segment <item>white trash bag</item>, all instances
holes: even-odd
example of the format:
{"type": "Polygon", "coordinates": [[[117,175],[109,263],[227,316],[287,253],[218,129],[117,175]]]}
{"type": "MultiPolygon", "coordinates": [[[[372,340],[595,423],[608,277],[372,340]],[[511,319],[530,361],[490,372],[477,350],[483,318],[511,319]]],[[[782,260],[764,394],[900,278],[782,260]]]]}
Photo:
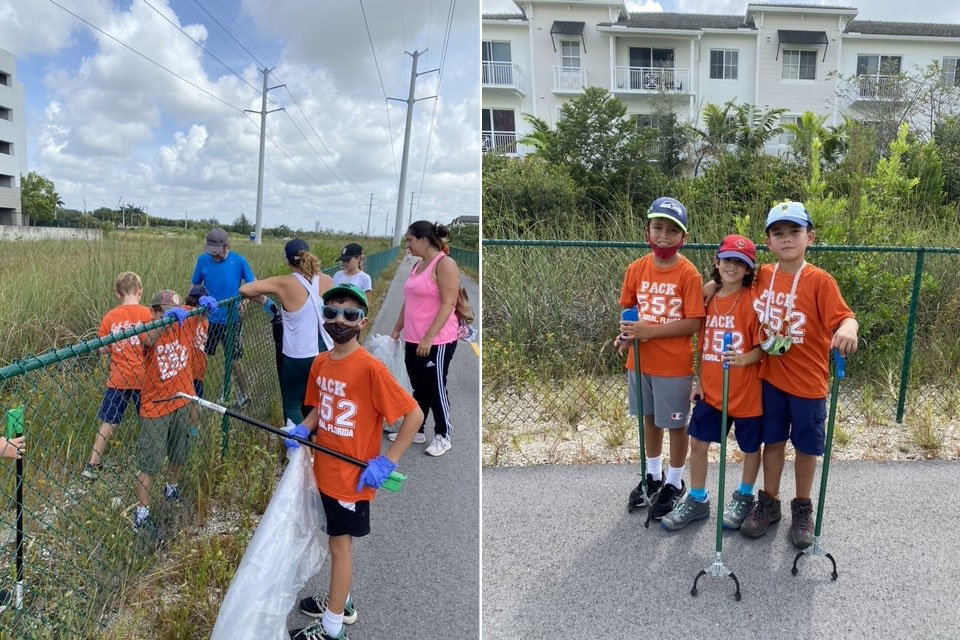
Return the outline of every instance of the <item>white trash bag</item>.
{"type": "Polygon", "coordinates": [[[301,590],[309,579],[320,571],[327,552],[325,536],[326,522],[314,476],[309,448],[302,446],[288,453],[288,464],[230,585],[222,604],[210,640],[289,640],[286,620],[301,590]]]}
{"type": "MultiPolygon", "coordinates": [[[[364,348],[387,366],[391,374],[400,386],[412,394],[412,387],[405,367],[405,344],[402,339],[394,341],[390,335],[372,334],[365,339],[364,348]]],[[[398,420],[397,425],[388,425],[384,420],[384,431],[391,432],[396,432],[401,421],[398,420]]]]}

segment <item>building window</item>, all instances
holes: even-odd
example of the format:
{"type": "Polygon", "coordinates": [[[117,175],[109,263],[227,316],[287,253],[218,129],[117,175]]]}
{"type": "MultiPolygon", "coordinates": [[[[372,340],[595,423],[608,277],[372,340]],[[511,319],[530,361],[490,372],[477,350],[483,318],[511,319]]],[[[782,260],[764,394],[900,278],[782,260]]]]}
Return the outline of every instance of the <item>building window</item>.
{"type": "Polygon", "coordinates": [[[0,72],[0,85],[10,86],[10,79],[9,74],[3,73],[5,72],[0,72]]]}
{"type": "Polygon", "coordinates": [[[13,176],[8,175],[0,174],[0,187],[13,188],[15,185],[13,176]]]}
{"type": "Polygon", "coordinates": [[[561,66],[565,68],[580,68],[581,64],[580,55],[580,43],[576,41],[561,41],[561,56],[562,54],[561,66]]]}
{"type": "MultiPolygon", "coordinates": [[[[794,133],[785,130],[781,132],[779,139],[779,143],[783,145],[789,145],[794,141],[796,137],[794,133]]],[[[780,125],[782,126],[786,124],[792,124],[796,125],[800,122],[801,116],[791,115],[786,115],[780,117],[780,125]]]]}
{"type": "Polygon", "coordinates": [[[0,154],[12,155],[13,151],[13,147],[12,143],[5,141],[0,140],[0,154]]]}
{"type": "Polygon", "coordinates": [[[895,75],[900,73],[902,56],[874,55],[858,55],[856,75],[895,75]]]}
{"type": "Polygon", "coordinates": [[[816,65],[817,51],[791,50],[783,50],[783,56],[782,79],[805,80],[816,80],[816,65]]]}
{"type": "Polygon", "coordinates": [[[738,75],[738,50],[710,50],[710,79],[737,79],[738,75]]]}
{"type": "Polygon", "coordinates": [[[515,114],[513,110],[489,109],[482,109],[482,148],[483,152],[494,151],[502,153],[517,153],[516,140],[515,114]]]}
{"type": "Polygon", "coordinates": [[[505,42],[482,41],[482,80],[483,84],[506,85],[513,85],[513,66],[511,60],[511,43],[505,42]]]}
{"type": "Polygon", "coordinates": [[[8,108],[0,106],[0,119],[6,120],[8,121],[12,119],[11,110],[8,108]]]}
{"type": "Polygon", "coordinates": [[[960,57],[944,57],[942,66],[943,68],[943,79],[944,83],[953,86],[960,86],[960,57]]]}

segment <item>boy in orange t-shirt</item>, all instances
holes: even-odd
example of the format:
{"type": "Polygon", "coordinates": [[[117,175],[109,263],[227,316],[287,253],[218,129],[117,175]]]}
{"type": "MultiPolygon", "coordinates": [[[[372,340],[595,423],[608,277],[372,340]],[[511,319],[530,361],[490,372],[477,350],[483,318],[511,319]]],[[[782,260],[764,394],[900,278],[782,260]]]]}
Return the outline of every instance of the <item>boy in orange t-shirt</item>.
{"type": "MultiPolygon", "coordinates": [[[[322,312],[324,327],[334,342],[333,350],[316,356],[310,371],[304,404],[313,408],[301,424],[294,427],[293,435],[305,437],[315,430],[315,443],[358,459],[368,460],[368,467],[362,471],[355,466],[323,453],[314,453],[314,472],[325,514],[331,561],[331,576],[328,592],[303,599],[300,603],[300,611],[319,620],[311,626],[289,632],[293,640],[345,640],[344,624],[355,623],[358,614],[349,596],[352,580],[352,539],[370,533],[370,502],[411,443],[423,419],[423,414],[413,397],[396,382],[385,365],[360,346],[356,338],[366,323],[367,301],[365,293],[353,284],[343,283],[324,292],[322,312]],[[384,455],[380,455],[381,423],[392,423],[401,417],[403,421],[396,438],[384,455]]],[[[287,447],[299,446],[296,441],[286,440],[287,447]]]]}
{"type": "Polygon", "coordinates": [[[753,298],[750,287],[754,279],[755,246],[749,239],[738,235],[728,235],[721,243],[710,280],[721,287],[708,303],[703,329],[700,335],[700,382],[690,395],[695,404],[688,429],[691,444],[690,466],[691,488],[687,498],[661,520],[662,527],[676,531],[689,523],[709,516],[710,506],[706,485],[709,442],[718,442],[735,422],[737,443],[744,456],[741,484],[722,515],[724,528],[738,529],[752,507],[754,486],[760,467],[760,449],[763,431],[759,362],[763,353],[757,343],[759,322],[753,308],[753,298]],[[730,363],[727,424],[722,426],[723,364],[730,363]],[[732,341],[729,351],[723,351],[723,339],[726,332],[731,333],[732,341]]]}
{"type": "Polygon", "coordinates": [[[152,477],[161,470],[165,458],[169,458],[170,482],[165,485],[164,496],[167,500],[179,500],[178,480],[180,472],[187,459],[189,447],[190,399],[176,396],[180,392],[193,395],[193,372],[189,355],[189,337],[182,327],[186,312],[181,308],[182,300],[174,290],[163,290],[155,294],[151,302],[152,321],[172,317],[176,319],[175,323],[147,331],[142,335],[145,357],[145,374],[141,396],[141,431],[138,439],[135,459],[138,466],[136,493],[139,501],[135,516],[135,528],[149,527],[149,494],[152,484],[152,477]]]}
{"type": "MultiPolygon", "coordinates": [[[[205,351],[209,328],[208,315],[192,315],[184,321],[182,328],[188,337],[188,349],[191,366],[195,396],[202,398],[204,377],[207,366],[207,357],[205,351]]],[[[202,298],[206,306],[212,310],[216,309],[216,303],[210,304],[212,298],[208,296],[206,288],[201,285],[194,285],[185,299],[184,309],[189,312],[201,305],[202,298]]],[[[194,404],[195,409],[200,408],[194,404]]]]}
{"type": "MultiPolygon", "coordinates": [[[[144,363],[139,334],[103,347],[110,352],[108,380],[98,415],[100,425],[90,457],[82,473],[85,478],[95,481],[102,466],[102,457],[114,429],[122,422],[128,403],[132,400],[138,412],[140,407],[140,393],[144,372],[144,363]]],[[[144,325],[152,320],[149,308],[140,304],[143,293],[142,281],[136,273],[124,272],[115,277],[114,288],[119,304],[104,315],[97,334],[102,338],[112,334],[121,333],[131,328],[144,325]]]]}
{"type": "MultiPolygon", "coordinates": [[[[622,308],[638,307],[639,322],[621,322],[621,334],[614,342],[620,353],[629,344],[629,352],[626,360],[629,412],[637,416],[636,381],[633,360],[633,339],[639,340],[648,490],[650,496],[659,494],[650,516],[658,520],[670,512],[684,495],[685,487],[682,477],[688,443],[686,431],[693,371],[693,352],[691,336],[698,331],[704,312],[701,277],[695,266],[678,252],[686,237],[688,220],[685,207],[676,199],[664,197],[654,201],[647,213],[647,241],[653,252],[630,264],[626,272],[619,303],[622,308]],[[661,458],[664,429],[670,431],[670,448],[668,469],[664,477],[661,458]]],[[[631,509],[647,506],[640,483],[630,494],[629,505],[631,509]]]]}
{"type": "Polygon", "coordinates": [[[764,430],[763,441],[764,486],[740,530],[749,537],[761,537],[773,523],[781,520],[779,488],[784,463],[786,439],[790,438],[795,450],[796,497],[791,502],[792,521],[789,537],[796,548],[803,549],[812,544],[814,526],[811,493],[817,458],[824,453],[829,351],[835,348],[845,356],[857,350],[858,324],[831,274],[804,261],[805,250],[814,240],[813,222],[802,203],[784,202],[770,209],[766,223],[766,243],[778,260],[777,265],[763,265],[754,284],[754,305],[762,326],[762,347],[768,354],[761,363],[764,430]]]}

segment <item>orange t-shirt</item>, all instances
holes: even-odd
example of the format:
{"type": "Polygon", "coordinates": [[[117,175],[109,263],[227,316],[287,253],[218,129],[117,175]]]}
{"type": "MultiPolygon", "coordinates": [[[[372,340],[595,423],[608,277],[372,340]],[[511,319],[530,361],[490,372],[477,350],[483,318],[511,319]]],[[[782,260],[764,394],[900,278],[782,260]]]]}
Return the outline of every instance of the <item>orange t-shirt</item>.
{"type": "MultiPolygon", "coordinates": [[[[742,288],[739,293],[723,297],[714,296],[708,304],[701,339],[700,379],[703,390],[703,398],[706,403],[717,410],[722,410],[722,386],[723,374],[722,357],[724,332],[732,333],[731,348],[742,354],[750,352],[757,346],[759,321],[753,307],[753,290],[742,288]]],[[[762,389],[759,376],[760,362],[743,367],[729,367],[728,416],[747,418],[762,415],[762,389]]]]}
{"type": "MultiPolygon", "coordinates": [[[[207,365],[205,350],[208,334],[209,323],[206,314],[200,314],[187,318],[184,322],[182,329],[187,337],[188,341],[188,356],[191,363],[193,380],[203,380],[207,365]]],[[[184,306],[184,310],[193,311],[194,307],[184,306]]]]}
{"type": "MultiPolygon", "coordinates": [[[[141,389],[144,376],[144,363],[142,347],[139,334],[109,345],[110,361],[107,387],[117,389],[141,389]]],[[[148,307],[138,304],[118,305],[112,309],[103,317],[98,332],[98,337],[105,337],[114,333],[120,333],[133,327],[147,324],[152,321],[151,311],[148,307]]]]}
{"type": "MultiPolygon", "coordinates": [[[[794,307],[788,318],[784,318],[786,304],[795,275],[778,271],[774,285],[774,296],[770,306],[772,329],[780,331],[784,321],[788,322],[793,345],[785,354],[778,356],[765,356],[761,362],[760,377],[779,389],[796,396],[806,398],[822,398],[827,395],[829,348],[834,334],[844,320],[855,316],[844,300],[835,279],[823,269],[807,264],[803,269],[797,287],[794,307]]],[[[765,313],[767,297],[774,266],[768,264],[761,266],[754,284],[754,308],[759,317],[765,313]]]]}
{"type": "Polygon", "coordinates": [[[190,403],[187,398],[178,398],[168,401],[159,401],[176,397],[177,391],[194,395],[192,371],[188,349],[189,343],[188,336],[183,328],[173,324],[165,329],[151,347],[145,347],[145,364],[146,374],[141,394],[141,418],[156,418],[165,416],[190,403]]]}
{"type": "MultiPolygon", "coordinates": [[[[623,309],[637,305],[640,321],[664,324],[688,318],[699,318],[705,315],[703,303],[702,279],[695,266],[682,255],[676,264],[665,269],[655,266],[652,253],[629,264],[625,275],[619,304],[623,309]]],[[[641,369],[644,374],[666,377],[690,376],[693,372],[693,350],[691,336],[652,339],[640,344],[641,369]]],[[[633,348],[631,343],[626,362],[626,367],[629,371],[634,369],[633,348]]]]}
{"type": "MultiPolygon", "coordinates": [[[[380,454],[381,426],[383,422],[392,423],[416,408],[417,404],[413,397],[397,383],[385,365],[361,347],[341,360],[332,360],[329,352],[318,354],[311,367],[304,404],[317,408],[319,422],[315,439],[315,443],[365,462],[380,454]]],[[[376,494],[374,489],[365,486],[360,493],[355,490],[362,470],[356,466],[320,452],[314,451],[314,472],[319,490],[327,496],[344,501],[372,500],[376,494]]]]}

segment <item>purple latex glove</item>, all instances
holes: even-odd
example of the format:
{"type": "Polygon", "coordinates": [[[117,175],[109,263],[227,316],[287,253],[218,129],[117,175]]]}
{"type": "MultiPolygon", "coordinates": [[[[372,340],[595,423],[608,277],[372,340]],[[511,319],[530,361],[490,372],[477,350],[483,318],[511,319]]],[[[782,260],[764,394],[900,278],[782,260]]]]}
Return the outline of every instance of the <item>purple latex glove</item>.
{"type": "MultiPolygon", "coordinates": [[[[306,425],[298,424],[289,433],[292,435],[304,439],[308,439],[309,435],[309,429],[306,425]]],[[[289,449],[296,449],[300,447],[300,443],[298,441],[288,438],[284,438],[283,444],[289,449]]]]}
{"type": "Polygon", "coordinates": [[[163,318],[172,318],[176,319],[177,323],[181,326],[187,317],[188,313],[186,310],[179,308],[172,308],[164,313],[163,318]]]}
{"type": "Polygon", "coordinates": [[[379,488],[387,479],[391,473],[396,467],[395,463],[385,456],[380,455],[369,460],[368,465],[362,472],[359,479],[357,487],[357,491],[361,491],[364,485],[374,488],[379,488]]]}
{"type": "Polygon", "coordinates": [[[218,306],[216,299],[212,296],[206,295],[199,298],[198,302],[200,306],[205,308],[211,313],[217,310],[218,306]]]}

